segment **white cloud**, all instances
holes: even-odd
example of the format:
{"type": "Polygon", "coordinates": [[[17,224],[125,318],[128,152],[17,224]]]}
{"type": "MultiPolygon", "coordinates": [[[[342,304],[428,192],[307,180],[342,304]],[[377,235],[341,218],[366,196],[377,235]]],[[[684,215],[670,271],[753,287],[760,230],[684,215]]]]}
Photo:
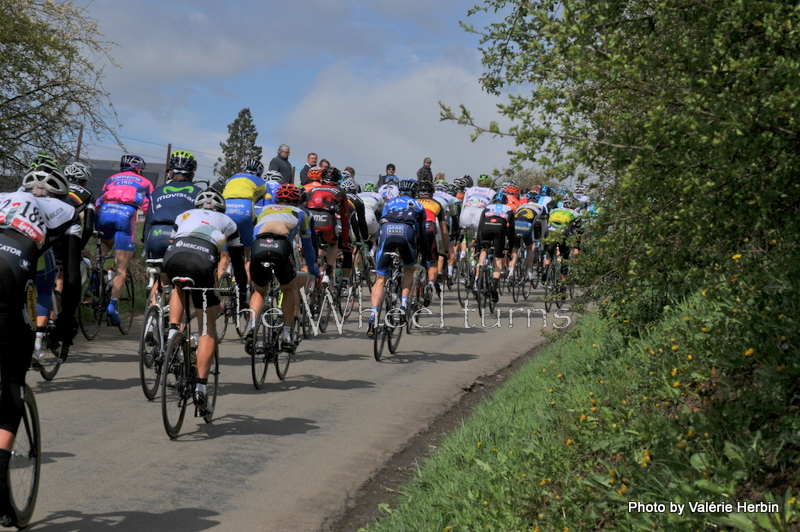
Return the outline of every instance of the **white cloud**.
{"type": "Polygon", "coordinates": [[[330,160],[336,167],[353,166],[362,181],[370,180],[367,176],[384,172],[386,162],[397,164],[397,174],[402,177],[415,175],[425,157],[432,157],[434,173],[445,172],[449,181],[462,174],[476,175],[507,166],[508,158],[506,152],[514,147],[512,139],[482,137],[474,143],[470,142],[471,129],[449,122],[440,122],[438,100],[455,108],[462,103],[470,109],[477,121],[485,123],[501,118],[496,113],[497,99],[480,91],[477,80],[479,73],[457,64],[440,60],[421,64],[412,70],[401,71],[378,79],[358,75],[353,68],[343,64],[336,64],[320,75],[316,87],[295,109],[281,130],[283,138],[291,139],[296,166],[301,167],[307,152],[313,151],[330,160]],[[335,84],[325,83],[332,77],[338,80],[335,84]]]}

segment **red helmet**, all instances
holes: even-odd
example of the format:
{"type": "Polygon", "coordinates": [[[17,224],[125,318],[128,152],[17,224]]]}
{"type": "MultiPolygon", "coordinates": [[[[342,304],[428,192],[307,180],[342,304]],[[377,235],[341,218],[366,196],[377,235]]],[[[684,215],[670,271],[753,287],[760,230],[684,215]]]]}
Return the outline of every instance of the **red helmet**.
{"type": "Polygon", "coordinates": [[[519,186],[515,185],[507,185],[505,189],[505,193],[511,195],[518,197],[519,197],[520,193],[520,189],[519,186]]]}
{"type": "Polygon", "coordinates": [[[307,175],[309,181],[313,181],[320,182],[322,178],[322,175],[324,171],[321,167],[317,166],[309,168],[307,175]]]}
{"type": "Polygon", "coordinates": [[[301,193],[299,189],[294,184],[288,183],[287,184],[283,184],[277,189],[276,194],[276,200],[282,200],[282,202],[294,203],[298,203],[301,197],[301,193]]]}

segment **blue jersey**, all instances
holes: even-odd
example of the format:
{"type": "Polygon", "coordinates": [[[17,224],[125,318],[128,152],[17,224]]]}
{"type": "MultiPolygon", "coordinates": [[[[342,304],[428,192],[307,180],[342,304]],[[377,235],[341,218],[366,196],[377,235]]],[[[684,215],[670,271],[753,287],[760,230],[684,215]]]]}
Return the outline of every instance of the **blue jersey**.
{"type": "Polygon", "coordinates": [[[151,196],[151,207],[148,212],[145,222],[145,232],[149,231],[152,225],[174,224],[177,217],[187,211],[195,208],[195,199],[202,189],[188,181],[172,181],[155,189],[151,196]]]}
{"type": "Polygon", "coordinates": [[[418,232],[424,232],[424,224],[426,216],[425,209],[419,201],[407,196],[400,196],[389,200],[384,207],[381,219],[381,223],[389,222],[398,223],[403,223],[414,226],[418,232]]]}

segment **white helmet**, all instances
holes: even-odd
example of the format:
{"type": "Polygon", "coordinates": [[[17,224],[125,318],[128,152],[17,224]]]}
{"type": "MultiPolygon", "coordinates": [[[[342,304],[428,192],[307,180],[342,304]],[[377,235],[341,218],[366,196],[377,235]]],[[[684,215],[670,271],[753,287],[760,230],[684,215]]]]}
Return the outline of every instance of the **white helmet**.
{"type": "Polygon", "coordinates": [[[50,167],[40,166],[28,172],[23,178],[22,185],[27,191],[37,196],[53,197],[62,199],[69,194],[69,184],[67,180],[59,170],[50,167]]]}
{"type": "Polygon", "coordinates": [[[266,181],[279,182],[279,183],[283,181],[283,177],[278,171],[272,170],[268,170],[264,175],[265,182],[266,181]]]}
{"type": "Polygon", "coordinates": [[[69,182],[84,184],[91,179],[91,174],[87,167],[83,163],[75,162],[65,167],[64,174],[69,182]]]}
{"type": "Polygon", "coordinates": [[[214,188],[207,188],[198,195],[195,200],[195,206],[200,209],[209,209],[224,213],[226,209],[226,204],[222,195],[214,188]]]}

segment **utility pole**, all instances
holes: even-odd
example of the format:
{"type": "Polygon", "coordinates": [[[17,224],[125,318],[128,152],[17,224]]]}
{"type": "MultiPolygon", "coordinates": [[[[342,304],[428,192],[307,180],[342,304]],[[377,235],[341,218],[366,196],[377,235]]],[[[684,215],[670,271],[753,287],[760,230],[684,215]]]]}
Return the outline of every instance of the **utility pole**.
{"type": "Polygon", "coordinates": [[[78,138],[75,158],[75,162],[80,160],[80,155],[82,144],[82,139],[84,130],[84,126],[85,125],[81,124],[79,132],[79,136],[78,138]]]}
{"type": "MultiPolygon", "coordinates": [[[[165,174],[164,179],[166,184],[167,174],[169,170],[169,164],[171,156],[172,151],[172,147],[170,142],[167,147],[166,161],[165,166],[165,174]]],[[[157,176],[156,181],[156,182],[154,186],[157,186],[158,177],[157,176]]]]}

